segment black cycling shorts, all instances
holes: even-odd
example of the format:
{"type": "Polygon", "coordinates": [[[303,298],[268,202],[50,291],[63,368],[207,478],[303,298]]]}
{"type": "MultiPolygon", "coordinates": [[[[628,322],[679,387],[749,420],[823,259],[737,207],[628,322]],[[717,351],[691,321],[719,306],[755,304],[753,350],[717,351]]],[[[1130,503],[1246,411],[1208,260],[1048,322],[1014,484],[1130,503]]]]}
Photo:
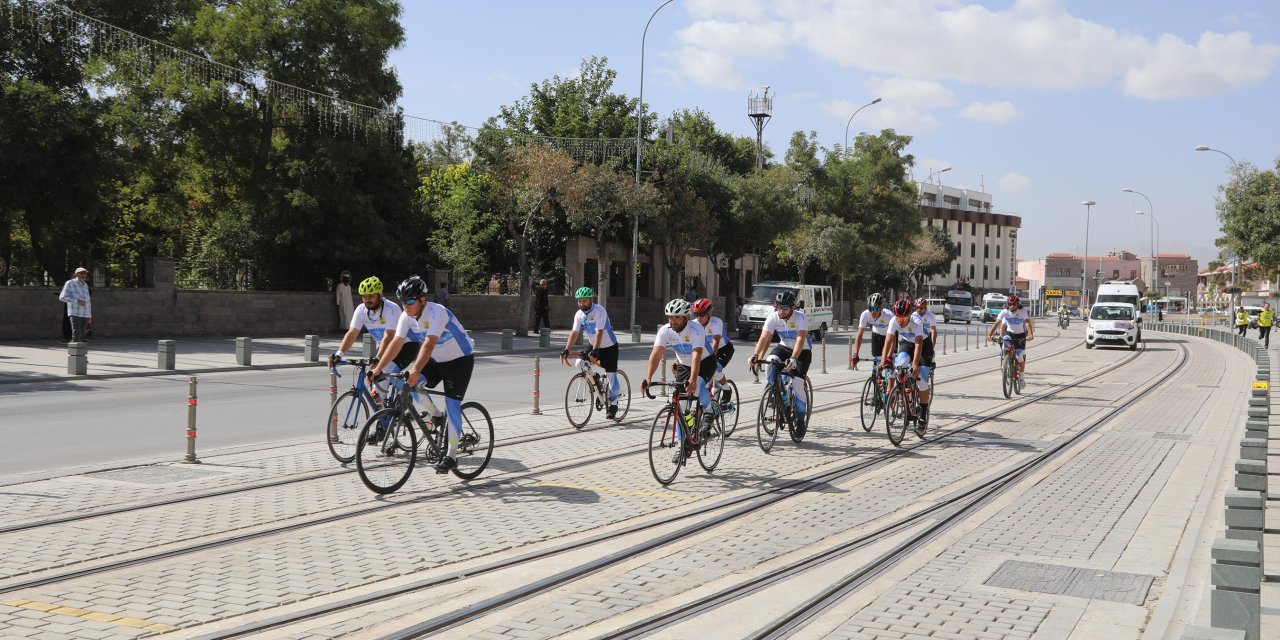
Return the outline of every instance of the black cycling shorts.
{"type": "Polygon", "coordinates": [[[613,373],[618,370],[619,352],[619,346],[617,344],[607,347],[603,347],[598,350],[597,358],[602,368],[609,373],[613,373]]]}
{"type": "Polygon", "coordinates": [[[1015,350],[1026,350],[1026,333],[1015,334],[1006,332],[1004,335],[1010,338],[1015,350]]]}
{"type": "MultiPolygon", "coordinates": [[[[456,359],[442,363],[430,358],[421,372],[425,377],[425,385],[429,388],[434,388],[444,381],[444,396],[460,401],[464,399],[474,367],[474,355],[466,355],[456,359]]],[[[410,367],[420,351],[422,343],[414,342],[406,342],[394,360],[395,364],[403,371],[410,367]]]]}
{"type": "MultiPolygon", "coordinates": [[[[710,356],[701,360],[699,366],[699,378],[706,383],[710,383],[716,370],[716,361],[714,356],[710,356]]],[[[674,367],[676,383],[684,385],[688,383],[691,370],[691,366],[676,363],[674,367]]]]}
{"type": "MultiPolygon", "coordinates": [[[[812,353],[810,349],[804,349],[797,360],[797,366],[792,372],[793,376],[802,378],[806,376],[812,360],[812,353]]],[[[775,355],[784,361],[792,356],[792,349],[781,345],[776,345],[769,355],[775,355]]]]}
{"type": "Polygon", "coordinates": [[[734,355],[734,347],[731,343],[720,346],[722,347],[714,354],[715,361],[719,364],[721,368],[726,368],[734,355]]]}
{"type": "Polygon", "coordinates": [[[881,357],[883,353],[885,341],[885,335],[884,335],[873,332],[871,334],[871,350],[874,357],[881,357]]]}

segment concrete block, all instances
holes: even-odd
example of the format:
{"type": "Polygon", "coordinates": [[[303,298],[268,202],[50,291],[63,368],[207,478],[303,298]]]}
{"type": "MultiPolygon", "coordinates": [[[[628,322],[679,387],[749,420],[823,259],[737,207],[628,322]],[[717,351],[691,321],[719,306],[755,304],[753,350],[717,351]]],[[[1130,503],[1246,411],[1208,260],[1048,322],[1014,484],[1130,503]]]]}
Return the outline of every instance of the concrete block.
{"type": "Polygon", "coordinates": [[[242,366],[250,366],[252,362],[252,337],[236,337],[236,363],[242,366]]]}
{"type": "Polygon", "coordinates": [[[512,350],[514,341],[514,329],[502,329],[500,350],[512,350]]]}
{"type": "Polygon", "coordinates": [[[1249,460],[1266,462],[1267,458],[1267,440],[1247,437],[1241,440],[1240,445],[1240,458],[1243,460],[1249,460]]]}
{"type": "Polygon", "coordinates": [[[365,334],[362,339],[362,355],[366,358],[370,358],[377,354],[378,343],[370,334],[365,334]]]}
{"type": "Polygon", "coordinates": [[[633,326],[631,331],[632,337],[632,342],[638,344],[642,342],[642,331],[639,325],[633,326]]]}
{"type": "Polygon", "coordinates": [[[1253,407],[1260,407],[1269,408],[1269,400],[1266,398],[1249,397],[1248,402],[1248,406],[1253,407]]]}
{"type": "Polygon", "coordinates": [[[67,371],[69,375],[87,375],[87,342],[71,342],[67,344],[68,352],[67,371]]]}
{"type": "Polygon", "coordinates": [[[1250,418],[1257,418],[1266,419],[1269,415],[1269,407],[1249,407],[1247,416],[1250,418]]]}
{"type": "Polygon", "coordinates": [[[1244,630],[1229,629],[1225,629],[1213,627],[1193,625],[1189,625],[1184,627],[1179,640],[1245,640],[1246,636],[1244,630]]]}
{"type": "Polygon", "coordinates": [[[173,340],[157,340],[157,368],[163,370],[176,370],[176,342],[173,340]]]}
{"type": "Polygon", "coordinates": [[[1216,563],[1220,562],[1241,565],[1260,565],[1261,559],[1261,552],[1256,544],[1244,541],[1232,540],[1219,536],[1214,541],[1211,547],[1211,558],[1216,563]]]}
{"type": "Polygon", "coordinates": [[[548,327],[539,328],[539,348],[549,348],[551,345],[551,331],[548,327]]]}
{"type": "Polygon", "coordinates": [[[317,362],[319,359],[319,335],[306,335],[303,339],[303,357],[305,362],[317,362]]]}

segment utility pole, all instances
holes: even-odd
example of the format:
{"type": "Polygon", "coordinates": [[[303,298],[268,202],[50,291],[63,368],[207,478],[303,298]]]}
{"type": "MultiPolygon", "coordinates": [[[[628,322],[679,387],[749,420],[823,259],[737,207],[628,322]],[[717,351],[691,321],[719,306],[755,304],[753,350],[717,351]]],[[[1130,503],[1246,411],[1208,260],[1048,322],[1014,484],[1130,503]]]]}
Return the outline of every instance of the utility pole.
{"type": "Polygon", "coordinates": [[[748,105],[748,117],[752,120],[757,134],[756,155],[756,172],[763,171],[764,160],[763,141],[762,136],[763,130],[771,118],[773,98],[768,95],[770,87],[766,84],[763,95],[749,94],[748,105]]]}

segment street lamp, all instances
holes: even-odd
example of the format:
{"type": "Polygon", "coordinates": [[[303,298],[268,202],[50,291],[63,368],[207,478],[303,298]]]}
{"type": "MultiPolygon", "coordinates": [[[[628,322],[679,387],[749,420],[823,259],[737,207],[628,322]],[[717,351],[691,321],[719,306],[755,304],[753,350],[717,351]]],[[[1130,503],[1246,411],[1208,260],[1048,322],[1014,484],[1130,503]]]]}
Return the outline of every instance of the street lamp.
{"type": "MultiPolygon", "coordinates": [[[[1152,239],[1152,269],[1151,284],[1155,285],[1159,277],[1158,262],[1158,251],[1153,237],[1152,239]]],[[[1143,193],[1128,187],[1124,187],[1121,192],[1133,193],[1142,196],[1147,201],[1149,206],[1150,218],[1153,224],[1157,224],[1154,215],[1154,207],[1149,197],[1143,193]]],[[[1141,212],[1137,212],[1141,215],[1141,212]]]]}
{"type": "Polygon", "coordinates": [[[1213,151],[1221,154],[1227,157],[1231,162],[1234,169],[1238,168],[1238,163],[1234,159],[1234,158],[1225,152],[1217,149],[1212,148],[1206,145],[1198,145],[1193,148],[1197,151],[1213,151]]]}
{"type": "MultiPolygon", "coordinates": [[[[1152,215],[1146,212],[1140,211],[1135,211],[1135,215],[1144,215],[1149,217],[1154,227],[1154,238],[1153,251],[1158,254],[1159,241],[1160,235],[1160,228],[1157,219],[1152,215]]],[[[1153,259],[1154,264],[1151,278],[1153,285],[1159,276],[1159,273],[1154,266],[1159,264],[1153,259]]]]}
{"type": "Polygon", "coordinates": [[[1083,266],[1081,279],[1082,285],[1081,293],[1082,307],[1087,310],[1088,306],[1087,270],[1088,239],[1091,214],[1091,207],[1097,204],[1092,200],[1087,200],[1080,203],[1086,207],[1087,212],[1086,223],[1085,250],[1082,259],[1083,266]]]}
{"type": "MultiPolygon", "coordinates": [[[[653,19],[659,11],[675,0],[666,0],[655,9],[646,23],[642,36],[640,63],[640,86],[637,110],[636,156],[635,179],[637,186],[641,181],[641,167],[642,133],[644,112],[643,99],[643,88],[645,45],[648,29],[653,19]]],[[[638,293],[638,276],[635,269],[638,264],[638,241],[639,233],[637,212],[633,219],[632,252],[631,271],[632,290],[630,310],[630,326],[634,329],[636,325],[636,313],[638,293]]]]}
{"type": "Polygon", "coordinates": [[[950,171],[952,168],[951,166],[947,166],[939,170],[929,173],[924,182],[929,182],[932,178],[932,177],[941,173],[950,171]]]}
{"type": "Polygon", "coordinates": [[[850,117],[846,125],[845,138],[845,154],[847,157],[848,151],[848,138],[849,128],[854,117],[863,109],[867,107],[881,102],[881,98],[878,97],[870,102],[858,108],[850,117]]]}

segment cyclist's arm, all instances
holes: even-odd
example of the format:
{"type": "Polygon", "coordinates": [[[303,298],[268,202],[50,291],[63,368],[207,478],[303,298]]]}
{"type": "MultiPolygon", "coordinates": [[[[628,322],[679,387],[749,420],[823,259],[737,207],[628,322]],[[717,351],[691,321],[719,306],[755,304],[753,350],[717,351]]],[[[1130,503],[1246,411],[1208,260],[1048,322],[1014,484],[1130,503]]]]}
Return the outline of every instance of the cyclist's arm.
{"type": "Polygon", "coordinates": [[[564,351],[566,352],[570,352],[575,344],[577,339],[580,332],[577,330],[571,330],[566,343],[564,351]]]}
{"type": "Polygon", "coordinates": [[[596,333],[593,342],[592,346],[592,350],[598,350],[605,334],[603,329],[599,329],[596,333]]]}
{"type": "Polygon", "coordinates": [[[993,324],[991,329],[988,333],[987,338],[989,339],[993,338],[996,333],[998,329],[1002,328],[1004,324],[1003,321],[998,321],[993,324]]]}
{"type": "Polygon", "coordinates": [[[388,330],[384,335],[384,337],[379,346],[376,356],[378,360],[382,359],[384,355],[388,350],[395,337],[395,334],[393,330],[388,330]]]}
{"type": "Polygon", "coordinates": [[[893,361],[893,351],[896,347],[897,341],[896,337],[890,334],[886,333],[884,347],[881,354],[881,362],[883,366],[886,366],[893,361]]]}
{"type": "Polygon", "coordinates": [[[1032,320],[1028,317],[1027,324],[1027,330],[1026,328],[1027,337],[1026,338],[1028,341],[1033,340],[1034,332],[1034,325],[1032,320]]]}
{"type": "Polygon", "coordinates": [[[349,330],[345,333],[337,351],[344,354],[352,345],[359,334],[359,329],[347,329],[349,330]]]}
{"type": "Polygon", "coordinates": [[[859,327],[856,334],[855,339],[854,348],[853,350],[855,357],[860,353],[865,328],[859,327]]]}
{"type": "Polygon", "coordinates": [[[912,364],[915,367],[917,371],[919,366],[923,349],[923,336],[916,336],[914,343],[913,361],[912,364]]]}
{"type": "Polygon", "coordinates": [[[762,329],[760,337],[755,348],[754,355],[757,359],[763,358],[773,335],[773,331],[767,331],[762,329]]]}
{"type": "Polygon", "coordinates": [[[387,344],[385,349],[379,359],[379,361],[369,372],[370,375],[376,375],[380,374],[387,363],[392,362],[401,350],[406,338],[402,336],[391,336],[391,341],[387,344]]]}
{"type": "Polygon", "coordinates": [[[719,353],[721,346],[721,342],[722,336],[718,334],[713,336],[713,350],[719,353]]]}
{"type": "Polygon", "coordinates": [[[695,347],[692,352],[691,356],[692,362],[690,366],[690,376],[689,385],[691,394],[696,389],[696,385],[699,380],[699,370],[704,350],[702,347],[695,347]]]}
{"type": "Polygon", "coordinates": [[[807,340],[807,330],[800,330],[798,333],[791,357],[794,359],[798,359],[806,346],[807,340]]]}
{"type": "Polygon", "coordinates": [[[435,347],[439,340],[439,336],[433,335],[428,335],[425,339],[419,352],[411,365],[407,380],[408,384],[411,386],[416,385],[419,374],[425,367],[435,347]]]}

